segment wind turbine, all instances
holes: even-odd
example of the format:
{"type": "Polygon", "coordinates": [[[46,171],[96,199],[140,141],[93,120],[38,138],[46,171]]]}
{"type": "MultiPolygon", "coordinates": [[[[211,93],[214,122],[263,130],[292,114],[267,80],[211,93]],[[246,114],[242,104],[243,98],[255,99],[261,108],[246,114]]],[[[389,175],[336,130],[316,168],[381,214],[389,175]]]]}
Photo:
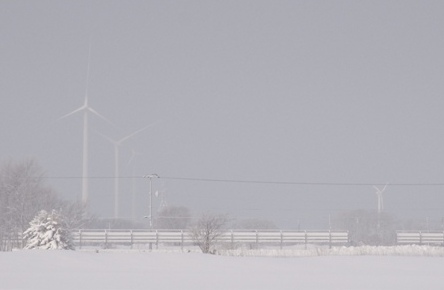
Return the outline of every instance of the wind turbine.
{"type": "Polygon", "coordinates": [[[82,204],[86,205],[88,201],[88,168],[88,113],[91,113],[101,118],[111,124],[111,122],[89,106],[88,99],[88,91],[90,68],[91,44],[89,48],[87,71],[86,84],[85,97],[83,106],[59,118],[62,119],[72,115],[78,112],[83,112],[83,154],[82,177],[82,204]]]}
{"type": "Polygon", "coordinates": [[[378,212],[377,221],[377,228],[379,229],[381,224],[380,222],[381,218],[381,214],[384,209],[383,197],[383,193],[385,190],[387,186],[387,184],[381,189],[375,186],[372,186],[376,189],[376,193],[378,202],[378,209],[377,214],[378,212]]]}
{"type": "Polygon", "coordinates": [[[158,210],[157,212],[159,213],[168,206],[166,199],[166,191],[162,190],[163,191],[156,191],[155,196],[158,197],[160,196],[160,201],[159,205],[158,210]]]}
{"type": "Polygon", "coordinates": [[[384,209],[383,197],[383,193],[385,190],[387,186],[387,184],[381,189],[377,188],[379,187],[373,186],[376,190],[378,209],[378,214],[380,214],[384,209]]]}
{"type": "Polygon", "coordinates": [[[105,135],[101,134],[99,135],[101,135],[109,141],[114,144],[115,165],[114,172],[114,217],[116,220],[119,216],[119,177],[120,179],[119,172],[119,149],[122,144],[129,139],[135,135],[143,131],[152,126],[152,124],[151,124],[128,135],[118,140],[114,140],[105,135]]]}

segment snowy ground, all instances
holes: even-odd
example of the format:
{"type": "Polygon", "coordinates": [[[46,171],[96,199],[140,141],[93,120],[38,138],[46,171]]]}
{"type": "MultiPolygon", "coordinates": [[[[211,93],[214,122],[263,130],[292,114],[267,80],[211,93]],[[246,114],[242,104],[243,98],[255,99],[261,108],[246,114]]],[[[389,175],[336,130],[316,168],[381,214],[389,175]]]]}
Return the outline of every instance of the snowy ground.
{"type": "Polygon", "coordinates": [[[312,255],[297,255],[298,250],[294,250],[291,256],[287,250],[287,257],[251,257],[252,252],[243,251],[242,256],[227,256],[205,255],[199,253],[153,252],[136,250],[88,251],[56,251],[28,250],[0,253],[0,289],[31,289],[35,290],[68,289],[241,289],[280,289],[440,289],[444,289],[444,259],[442,255],[442,248],[416,247],[396,247],[392,248],[381,248],[377,251],[373,248],[335,248],[329,253],[312,251],[312,255]]]}

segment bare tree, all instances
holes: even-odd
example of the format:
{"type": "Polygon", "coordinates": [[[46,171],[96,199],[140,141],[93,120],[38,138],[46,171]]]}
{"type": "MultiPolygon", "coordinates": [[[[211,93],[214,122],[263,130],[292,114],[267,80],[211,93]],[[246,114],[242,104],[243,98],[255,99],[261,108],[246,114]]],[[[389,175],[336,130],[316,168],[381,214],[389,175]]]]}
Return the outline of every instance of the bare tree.
{"type": "Polygon", "coordinates": [[[167,206],[160,211],[157,218],[156,223],[156,227],[159,229],[175,229],[177,230],[182,229],[186,229],[190,220],[191,216],[190,211],[187,207],[179,206],[167,206]]]}
{"type": "Polygon", "coordinates": [[[39,211],[44,210],[49,212],[55,209],[62,210],[68,216],[71,225],[79,226],[83,223],[86,215],[81,218],[78,216],[84,214],[84,209],[75,204],[63,201],[58,198],[56,193],[46,182],[43,170],[34,159],[29,159],[22,161],[11,161],[6,162],[0,166],[0,250],[11,250],[11,248],[21,246],[20,234],[28,228],[30,222],[39,211]]]}
{"type": "Polygon", "coordinates": [[[226,216],[222,215],[203,214],[198,220],[196,224],[191,228],[191,232],[192,238],[202,251],[204,253],[212,253],[215,251],[214,246],[220,236],[225,232],[224,229],[227,222],[226,216]]]}
{"type": "Polygon", "coordinates": [[[352,244],[357,245],[365,244],[366,245],[390,245],[394,244],[396,240],[395,225],[394,217],[384,212],[378,215],[378,213],[373,211],[359,210],[351,210],[353,211],[343,212],[333,218],[333,223],[337,229],[349,231],[350,240],[352,244]]]}
{"type": "Polygon", "coordinates": [[[37,212],[43,209],[49,210],[61,205],[54,191],[44,183],[43,175],[43,171],[39,165],[34,160],[30,159],[21,162],[7,161],[0,169],[0,197],[1,201],[0,210],[2,214],[1,219],[3,231],[3,242],[5,239],[5,235],[7,240],[17,240],[17,235],[25,230],[30,222],[37,212]]]}
{"type": "Polygon", "coordinates": [[[64,215],[64,219],[67,229],[71,230],[88,228],[91,225],[96,221],[96,217],[92,215],[87,215],[87,205],[80,202],[63,202],[59,209],[59,212],[64,215]]]}

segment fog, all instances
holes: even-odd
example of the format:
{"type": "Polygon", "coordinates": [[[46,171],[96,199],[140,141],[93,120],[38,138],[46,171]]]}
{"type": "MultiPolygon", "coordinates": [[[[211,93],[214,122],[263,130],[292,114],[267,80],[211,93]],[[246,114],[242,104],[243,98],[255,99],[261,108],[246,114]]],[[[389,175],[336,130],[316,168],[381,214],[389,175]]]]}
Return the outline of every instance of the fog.
{"type": "Polygon", "coordinates": [[[89,105],[113,124],[89,113],[89,210],[102,217],[114,217],[114,146],[103,135],[118,140],[145,126],[152,125],[123,143],[119,152],[120,217],[143,219],[148,213],[149,180],[143,175],[157,173],[161,178],[152,180],[153,192],[160,191],[160,197],[154,197],[154,210],[160,206],[162,196],[166,204],[189,207],[195,216],[203,212],[224,213],[235,219],[250,218],[269,220],[282,228],[328,228],[330,217],[341,212],[356,209],[377,210],[376,186],[388,185],[384,193],[384,211],[397,217],[440,222],[444,214],[444,113],[443,3],[438,1],[109,1],[0,1],[0,94],[3,102],[0,108],[1,160],[35,158],[46,171],[47,180],[65,199],[80,200],[82,195],[83,113],[61,117],[81,107],[87,90],[89,105]],[[131,212],[133,192],[135,196],[135,212],[131,212]]]}

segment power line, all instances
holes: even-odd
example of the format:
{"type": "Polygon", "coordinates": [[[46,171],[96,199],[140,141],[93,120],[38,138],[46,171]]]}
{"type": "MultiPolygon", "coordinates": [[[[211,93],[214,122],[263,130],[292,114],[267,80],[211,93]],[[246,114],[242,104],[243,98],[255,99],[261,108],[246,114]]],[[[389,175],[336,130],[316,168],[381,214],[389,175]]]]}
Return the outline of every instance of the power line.
{"type": "MultiPolygon", "coordinates": [[[[355,182],[309,182],[287,181],[253,180],[231,179],[198,178],[182,177],[160,176],[159,179],[170,180],[205,182],[232,183],[257,184],[291,185],[312,186],[365,186],[386,185],[386,182],[382,183],[373,183],[367,182],[363,183],[355,182]]],[[[389,183],[388,186],[444,186],[444,183],[389,183]]],[[[91,176],[87,179],[113,179],[117,178],[122,179],[133,179],[131,178],[141,179],[145,176],[122,176],[118,177],[108,176],[91,176]]],[[[52,176],[43,178],[50,179],[81,179],[84,177],[78,176],[52,176]]]]}
{"type": "MultiPolygon", "coordinates": [[[[248,180],[226,179],[214,179],[198,178],[176,177],[160,177],[164,179],[177,180],[191,181],[212,182],[235,183],[263,184],[267,184],[290,185],[310,185],[319,186],[368,186],[383,185],[387,185],[387,182],[381,183],[358,183],[336,182],[306,182],[284,181],[268,181],[248,180]]],[[[389,183],[388,186],[444,186],[444,183],[389,183]]]]}

